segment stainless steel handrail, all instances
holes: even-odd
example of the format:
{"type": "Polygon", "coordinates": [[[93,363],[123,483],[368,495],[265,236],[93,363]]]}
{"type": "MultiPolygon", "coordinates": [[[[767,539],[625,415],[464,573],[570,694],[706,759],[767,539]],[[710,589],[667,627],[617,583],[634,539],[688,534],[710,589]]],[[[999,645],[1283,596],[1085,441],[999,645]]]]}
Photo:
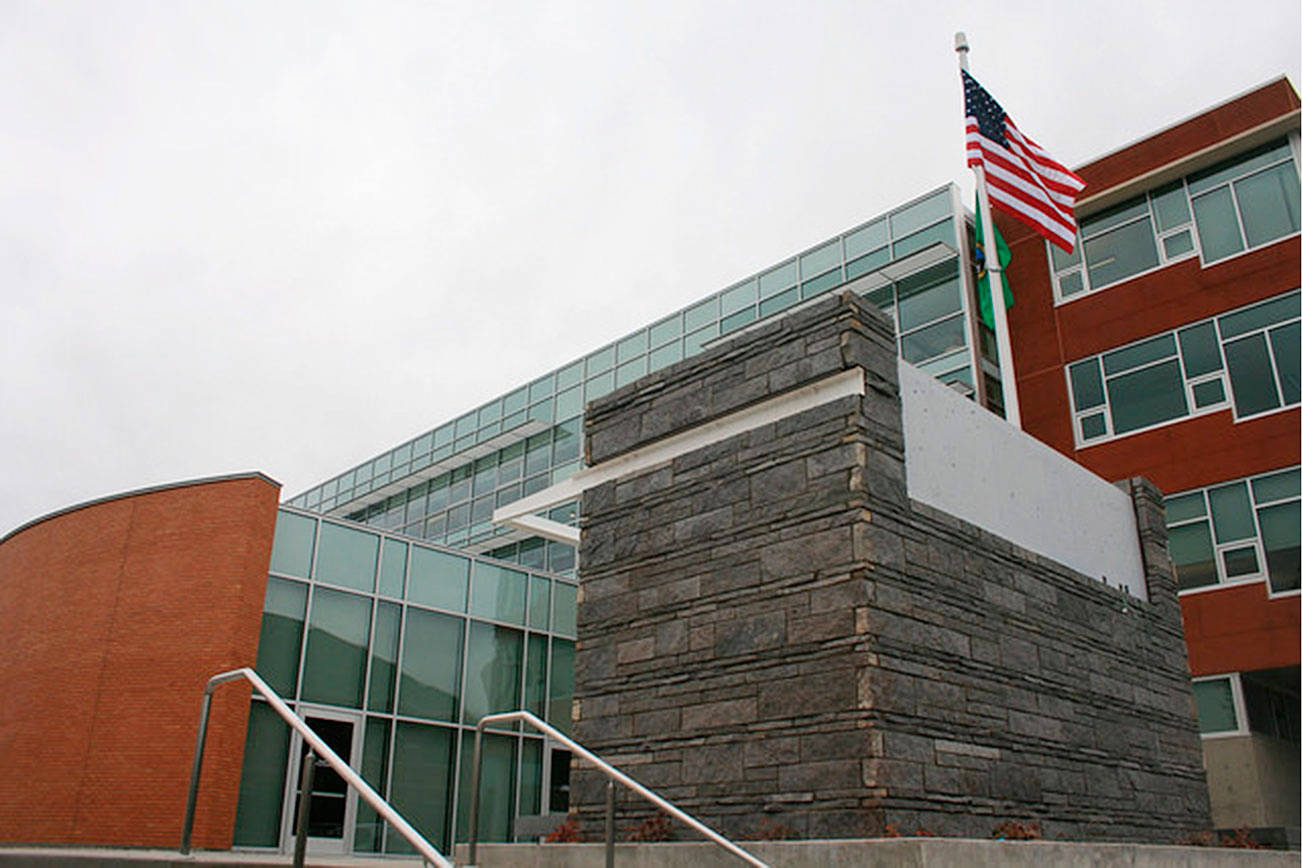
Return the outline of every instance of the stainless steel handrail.
{"type": "Polygon", "coordinates": [[[381,816],[416,849],[423,859],[441,868],[455,868],[454,863],[440,853],[386,802],[305,723],[253,669],[246,667],[214,675],[205,687],[180,853],[185,856],[189,853],[213,691],[219,685],[244,678],[290,726],[299,733],[317,755],[334,769],[346,782],[357,790],[361,798],[381,816]]]}
{"type": "Polygon", "coordinates": [[[703,835],[711,841],[756,868],[770,868],[767,864],[603,760],[528,711],[518,711],[488,715],[480,719],[476,727],[472,764],[471,795],[468,835],[469,868],[475,867],[477,854],[479,799],[483,733],[487,726],[515,722],[524,722],[568,748],[572,753],[592,764],[609,779],[618,782],[703,835]]]}

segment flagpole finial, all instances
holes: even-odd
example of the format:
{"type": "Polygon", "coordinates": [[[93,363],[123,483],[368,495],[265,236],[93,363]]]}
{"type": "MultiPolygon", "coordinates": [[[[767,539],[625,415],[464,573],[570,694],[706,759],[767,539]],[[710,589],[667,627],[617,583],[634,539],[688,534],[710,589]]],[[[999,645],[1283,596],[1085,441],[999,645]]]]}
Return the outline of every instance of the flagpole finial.
{"type": "Polygon", "coordinates": [[[954,40],[955,51],[963,55],[969,51],[969,46],[966,35],[962,30],[955,33],[954,40]]]}

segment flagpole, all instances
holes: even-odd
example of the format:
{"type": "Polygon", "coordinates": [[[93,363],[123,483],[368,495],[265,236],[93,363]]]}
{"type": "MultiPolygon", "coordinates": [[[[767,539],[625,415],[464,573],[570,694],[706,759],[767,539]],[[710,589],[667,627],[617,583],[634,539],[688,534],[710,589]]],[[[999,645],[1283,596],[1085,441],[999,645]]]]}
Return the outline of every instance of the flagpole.
{"type": "MultiPolygon", "coordinates": [[[[999,260],[995,231],[983,166],[973,166],[979,210],[977,219],[982,221],[986,268],[991,299],[997,355],[1001,376],[1005,420],[1021,429],[1020,406],[1017,394],[1016,381],[1006,309],[1003,292],[1002,265],[999,260]]],[[[964,32],[956,32],[955,37],[955,50],[958,55],[960,69],[967,72],[969,45],[964,32]]],[[[980,370],[980,347],[973,347],[979,377],[983,375],[980,370]]]]}

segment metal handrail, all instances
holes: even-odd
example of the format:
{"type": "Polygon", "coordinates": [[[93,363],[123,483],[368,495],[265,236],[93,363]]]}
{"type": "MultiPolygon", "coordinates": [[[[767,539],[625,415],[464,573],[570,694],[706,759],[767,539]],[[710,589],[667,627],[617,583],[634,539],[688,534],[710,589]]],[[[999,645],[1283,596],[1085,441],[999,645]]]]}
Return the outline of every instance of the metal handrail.
{"type": "Polygon", "coordinates": [[[770,868],[767,864],[608,763],[601,759],[561,732],[527,711],[518,711],[487,715],[481,718],[476,727],[472,764],[470,813],[468,830],[469,868],[475,867],[477,851],[479,800],[483,735],[486,726],[520,721],[526,723],[568,748],[574,754],[592,764],[610,780],[618,782],[703,835],[711,841],[756,868],[770,868]]]}
{"type": "Polygon", "coordinates": [[[213,691],[218,685],[244,678],[292,728],[299,733],[317,755],[334,769],[346,782],[357,790],[360,797],[381,816],[419,852],[423,859],[441,868],[455,868],[454,863],[436,849],[382,798],[309,727],[253,669],[246,667],[214,675],[205,687],[180,853],[185,856],[189,853],[213,691]]]}

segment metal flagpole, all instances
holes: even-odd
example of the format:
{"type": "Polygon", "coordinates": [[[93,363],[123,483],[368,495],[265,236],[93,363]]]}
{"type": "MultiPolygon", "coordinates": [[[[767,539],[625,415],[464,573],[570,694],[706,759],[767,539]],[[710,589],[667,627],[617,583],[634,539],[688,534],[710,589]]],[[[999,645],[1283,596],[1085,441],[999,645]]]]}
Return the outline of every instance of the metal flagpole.
{"type": "MultiPolygon", "coordinates": [[[[983,166],[973,166],[979,210],[978,219],[982,220],[986,268],[995,325],[994,329],[1006,420],[1017,428],[1021,429],[1020,408],[1016,387],[1016,381],[1006,309],[1003,296],[1002,264],[1000,263],[994,231],[993,214],[990,205],[983,166]]],[[[968,59],[969,45],[964,32],[956,32],[955,37],[955,50],[958,55],[961,71],[968,71],[968,59]]],[[[980,348],[973,348],[978,358],[978,370],[980,366],[980,348]]]]}

